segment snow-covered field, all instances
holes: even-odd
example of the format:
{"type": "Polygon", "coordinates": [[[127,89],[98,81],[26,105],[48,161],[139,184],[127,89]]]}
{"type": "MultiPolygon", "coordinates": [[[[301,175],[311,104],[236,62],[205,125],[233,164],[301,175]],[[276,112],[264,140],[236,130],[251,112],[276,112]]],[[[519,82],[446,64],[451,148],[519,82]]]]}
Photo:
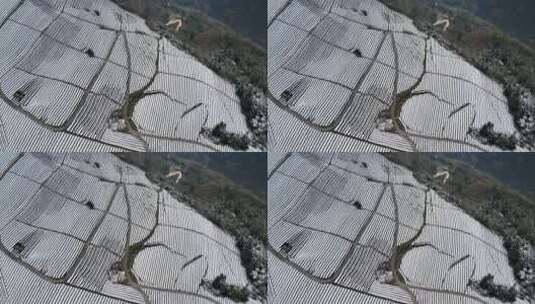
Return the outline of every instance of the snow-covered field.
{"type": "Polygon", "coordinates": [[[202,128],[212,128],[221,122],[225,123],[229,132],[244,134],[248,131],[234,86],[217,75],[190,55],[172,46],[170,42],[150,30],[142,19],[123,10],[108,0],[2,0],[0,4],[0,123],[0,151],[108,151],[125,150],[148,151],[201,151],[230,150],[230,148],[216,145],[200,134],[202,128]],[[123,128],[112,116],[122,111],[130,95],[140,90],[144,93],[130,116],[137,132],[123,128]]]}
{"type": "Polygon", "coordinates": [[[488,274],[493,274],[495,283],[507,286],[515,286],[515,280],[500,238],[461,210],[415,180],[411,172],[378,154],[319,154],[298,153],[271,155],[269,163],[268,232],[270,250],[269,263],[269,303],[481,303],[501,303],[496,299],[481,296],[468,284],[469,280],[479,280],[488,274]],[[406,253],[402,244],[410,244],[406,253]],[[394,273],[397,269],[400,278],[395,279],[394,273]]]}
{"type": "Polygon", "coordinates": [[[410,19],[388,8],[377,0],[268,0],[268,33],[269,47],[268,78],[272,101],[269,106],[270,120],[269,148],[274,151],[383,151],[387,150],[422,151],[471,151],[496,150],[498,148],[484,145],[468,134],[470,128],[478,129],[489,122],[494,124],[495,131],[513,135],[516,130],[501,86],[484,75],[457,55],[443,47],[434,39],[417,30],[410,19]],[[397,96],[404,91],[412,92],[396,116],[403,128],[384,127],[384,113],[393,112],[397,96]]]}
{"type": "Polygon", "coordinates": [[[121,303],[235,303],[227,298],[217,297],[200,284],[202,280],[212,280],[221,274],[225,275],[227,283],[245,287],[248,282],[234,239],[189,207],[179,202],[147,180],[144,172],[108,154],[4,154],[0,155],[0,261],[0,304],[121,303]],[[146,238],[145,246],[133,261],[132,270],[137,282],[121,281],[121,274],[113,269],[121,265],[128,248],[146,238]]]}

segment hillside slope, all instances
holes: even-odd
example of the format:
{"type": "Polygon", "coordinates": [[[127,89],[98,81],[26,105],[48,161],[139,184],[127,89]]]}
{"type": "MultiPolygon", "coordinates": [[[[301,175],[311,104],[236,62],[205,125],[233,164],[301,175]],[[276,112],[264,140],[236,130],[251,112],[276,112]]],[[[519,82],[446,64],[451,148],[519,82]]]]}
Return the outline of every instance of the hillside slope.
{"type": "Polygon", "coordinates": [[[234,86],[187,53],[176,48],[169,40],[150,30],[141,18],[122,9],[108,0],[87,1],[53,0],[9,0],[0,3],[0,38],[3,42],[0,48],[0,149],[14,151],[207,151],[261,149],[262,147],[251,142],[253,137],[234,86]]]}
{"type": "Polygon", "coordinates": [[[267,291],[267,283],[266,279],[267,265],[265,247],[267,230],[266,223],[267,205],[265,191],[260,192],[248,189],[232,179],[240,180],[249,177],[266,186],[265,154],[257,153],[248,153],[244,155],[237,153],[196,153],[194,157],[189,153],[136,153],[119,153],[119,157],[129,163],[144,170],[149,180],[194,209],[219,227],[236,238],[241,260],[253,287],[250,293],[264,299],[267,291]],[[202,163],[197,162],[198,159],[208,159],[214,161],[226,159],[235,166],[232,171],[232,176],[227,177],[228,173],[222,170],[217,173],[215,168],[208,168],[202,163]],[[242,172],[247,160],[252,160],[258,164],[254,165],[264,169],[248,173],[242,172]],[[178,183],[174,177],[168,177],[168,172],[180,171],[183,175],[178,183]]]}
{"type": "MultiPolygon", "coordinates": [[[[144,18],[150,29],[167,38],[175,46],[190,53],[216,73],[236,86],[236,93],[240,101],[241,109],[252,133],[251,144],[265,149],[267,134],[267,110],[265,93],[266,83],[266,60],[265,42],[259,45],[239,32],[257,27],[264,27],[264,23],[260,20],[250,21],[250,17],[256,14],[266,13],[263,7],[257,7],[255,14],[240,15],[225,23],[217,21],[206,14],[219,15],[227,11],[235,12],[245,9],[236,7],[236,0],[232,4],[222,1],[212,2],[204,0],[183,3],[175,1],[163,0],[144,1],[140,0],[110,0],[127,10],[144,18]],[[224,4],[225,9],[213,11],[213,5],[219,7],[224,4]],[[239,29],[235,28],[237,23],[242,25],[239,29]],[[235,24],[233,28],[225,24],[235,24]],[[200,7],[201,11],[194,9],[200,7]]],[[[220,140],[239,145],[243,138],[232,136],[220,140]]]]}
{"type": "MultiPolygon", "coordinates": [[[[270,103],[270,147],[277,151],[293,150],[304,151],[386,151],[391,150],[414,151],[482,151],[531,149],[530,145],[516,145],[519,134],[515,118],[509,111],[509,105],[502,85],[491,79],[445,45],[442,40],[434,39],[436,30],[418,29],[409,18],[383,5],[394,1],[357,0],[347,1],[281,1],[271,0],[268,7],[269,33],[270,40],[269,49],[268,80],[272,103],[270,103]]],[[[395,3],[411,3],[411,8],[418,9],[418,1],[400,1],[395,3]]]]}
{"type": "Polygon", "coordinates": [[[509,303],[531,303],[526,294],[517,291],[517,282],[501,237],[481,224],[460,208],[426,185],[416,180],[411,171],[377,154],[301,154],[273,156],[270,162],[268,225],[268,234],[270,247],[269,266],[270,279],[269,299],[274,303],[509,303]]]}
{"type": "Polygon", "coordinates": [[[107,303],[111,304],[138,303],[260,303],[249,297],[249,282],[233,237],[217,227],[193,209],[175,199],[165,190],[149,182],[142,171],[108,154],[3,154],[0,158],[0,196],[3,203],[0,208],[0,303],[107,303]]]}

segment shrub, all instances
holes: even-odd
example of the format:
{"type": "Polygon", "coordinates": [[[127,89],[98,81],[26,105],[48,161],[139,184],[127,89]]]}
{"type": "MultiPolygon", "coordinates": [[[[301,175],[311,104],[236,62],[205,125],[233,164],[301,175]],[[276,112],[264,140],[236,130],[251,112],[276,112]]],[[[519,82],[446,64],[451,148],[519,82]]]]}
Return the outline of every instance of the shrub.
{"type": "Polygon", "coordinates": [[[227,284],[226,279],[226,275],[221,274],[215,278],[211,283],[207,281],[203,281],[202,285],[203,284],[210,288],[216,294],[220,296],[228,298],[236,302],[247,302],[249,298],[249,294],[248,290],[244,287],[240,287],[227,284]]]}
{"type": "Polygon", "coordinates": [[[226,125],[223,121],[217,125],[210,131],[206,130],[203,130],[204,133],[208,133],[208,136],[212,138],[216,143],[223,145],[229,146],[236,150],[240,150],[244,151],[248,149],[250,142],[249,138],[245,135],[241,135],[233,133],[228,132],[226,129],[226,125]]]}
{"type": "Polygon", "coordinates": [[[479,137],[485,139],[486,143],[490,145],[496,146],[504,150],[516,150],[517,141],[514,136],[504,134],[500,133],[494,131],[494,127],[493,123],[489,122],[482,127],[478,132],[479,137]]]}
{"type": "Polygon", "coordinates": [[[482,289],[483,295],[495,298],[503,302],[511,303],[516,301],[517,294],[513,287],[508,287],[494,283],[494,277],[490,274],[488,274],[480,280],[477,284],[478,288],[482,289]]]}

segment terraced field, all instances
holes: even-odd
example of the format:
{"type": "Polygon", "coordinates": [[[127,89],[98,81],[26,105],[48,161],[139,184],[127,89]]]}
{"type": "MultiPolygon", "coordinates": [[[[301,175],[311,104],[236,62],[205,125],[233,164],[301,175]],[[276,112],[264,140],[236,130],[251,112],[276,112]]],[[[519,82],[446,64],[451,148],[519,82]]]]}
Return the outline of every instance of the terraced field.
{"type": "MultiPolygon", "coordinates": [[[[268,229],[270,253],[269,258],[269,303],[501,303],[498,299],[481,295],[473,284],[490,274],[494,277],[494,283],[509,287],[516,283],[500,238],[454,205],[444,200],[433,191],[416,181],[410,171],[377,154],[286,154],[270,155],[268,229]]],[[[529,303],[517,298],[516,303],[529,303]]]]}
{"type": "MultiPolygon", "coordinates": [[[[0,304],[23,303],[154,303],[235,303],[228,298],[217,296],[206,286],[218,276],[225,275],[227,284],[243,287],[249,285],[234,239],[197,213],[148,181],[142,171],[108,154],[0,154],[0,264],[0,304]]],[[[254,299],[247,303],[257,303],[254,299]]]]}
{"type": "Polygon", "coordinates": [[[472,134],[486,124],[493,123],[495,132],[509,136],[517,132],[501,86],[484,75],[457,55],[442,46],[428,34],[419,31],[408,18],[388,8],[377,0],[268,0],[268,76],[270,95],[270,150],[283,152],[288,151],[491,151],[499,148],[483,144],[472,134]]]}
{"type": "Polygon", "coordinates": [[[108,0],[5,0],[0,2],[0,133],[0,150],[13,151],[200,151],[232,150],[228,147],[216,144],[203,134],[223,121],[228,132],[244,135],[248,133],[248,127],[233,85],[220,77],[186,53],[176,48],[166,39],[149,30],[142,19],[123,10],[108,0]]]}

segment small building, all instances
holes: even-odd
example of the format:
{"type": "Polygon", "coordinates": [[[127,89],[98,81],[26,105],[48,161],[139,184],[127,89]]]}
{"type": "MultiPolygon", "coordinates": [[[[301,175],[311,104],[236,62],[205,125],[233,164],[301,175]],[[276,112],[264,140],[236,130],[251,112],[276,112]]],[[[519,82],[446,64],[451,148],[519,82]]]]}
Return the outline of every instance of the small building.
{"type": "Polygon", "coordinates": [[[14,94],[13,96],[14,98],[17,102],[21,102],[24,98],[25,97],[25,93],[23,91],[19,90],[17,90],[14,94]]]}
{"type": "Polygon", "coordinates": [[[281,95],[281,99],[285,102],[289,102],[293,96],[293,94],[288,90],[284,90],[286,91],[283,91],[281,95]]]}
{"type": "Polygon", "coordinates": [[[16,254],[21,255],[25,249],[24,243],[23,245],[21,242],[17,242],[13,247],[13,250],[16,254]]]}
{"type": "Polygon", "coordinates": [[[290,243],[286,242],[281,245],[280,249],[284,254],[288,255],[291,251],[293,248],[293,247],[290,243]]]}

